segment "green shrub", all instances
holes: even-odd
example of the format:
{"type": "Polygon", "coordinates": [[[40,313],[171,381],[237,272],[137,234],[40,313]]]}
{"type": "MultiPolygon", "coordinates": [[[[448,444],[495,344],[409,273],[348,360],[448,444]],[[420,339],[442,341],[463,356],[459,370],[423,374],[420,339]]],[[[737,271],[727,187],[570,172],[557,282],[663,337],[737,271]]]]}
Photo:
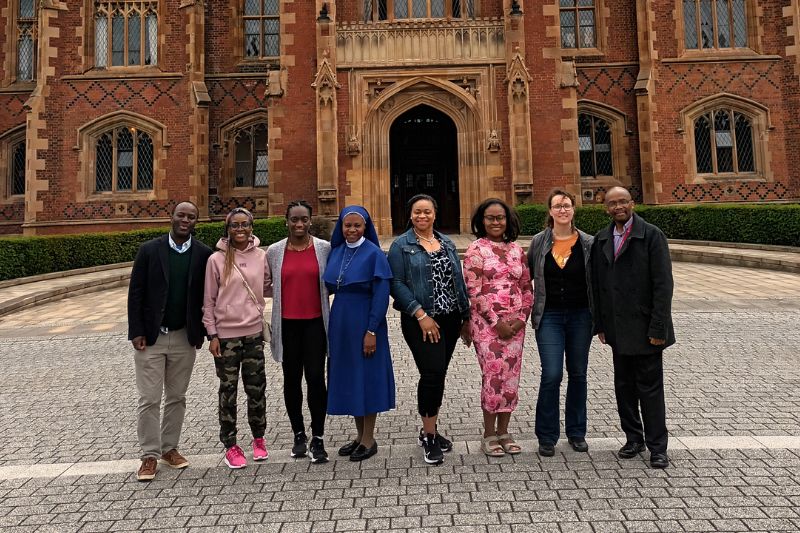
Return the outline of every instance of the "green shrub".
{"type": "MultiPolygon", "coordinates": [[[[169,229],[165,227],[114,233],[103,233],[26,237],[12,237],[0,238],[0,280],[10,279],[72,269],[124,262],[133,260],[140,245],[144,242],[164,234],[169,229]]],[[[254,232],[261,241],[262,245],[267,245],[286,237],[286,229],[283,217],[275,217],[267,219],[257,219],[254,224],[254,232]]],[[[213,248],[223,233],[223,222],[197,224],[195,238],[213,248]]]]}
{"type": "MultiPolygon", "coordinates": [[[[634,211],[644,219],[660,228],[669,238],[708,241],[800,246],[800,204],[701,204],[697,205],[664,205],[660,206],[636,205],[634,211]]],[[[576,227],[593,235],[611,222],[603,205],[589,205],[576,209],[576,227]]],[[[545,206],[540,205],[522,205],[516,207],[523,225],[523,234],[535,234],[543,228],[546,214],[545,206]]]]}

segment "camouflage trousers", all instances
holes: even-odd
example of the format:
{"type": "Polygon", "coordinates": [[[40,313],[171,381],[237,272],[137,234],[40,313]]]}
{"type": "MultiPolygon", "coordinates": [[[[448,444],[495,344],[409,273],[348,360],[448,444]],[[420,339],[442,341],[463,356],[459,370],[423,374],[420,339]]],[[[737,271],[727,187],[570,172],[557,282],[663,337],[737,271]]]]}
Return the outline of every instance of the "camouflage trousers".
{"type": "Polygon", "coordinates": [[[264,343],[261,334],[229,339],[220,339],[221,357],[214,358],[216,374],[220,381],[219,388],[219,408],[220,440],[226,449],[236,444],[237,426],[237,395],[240,369],[247,399],[248,421],[254,438],[263,438],[266,427],[266,385],[264,343]]]}

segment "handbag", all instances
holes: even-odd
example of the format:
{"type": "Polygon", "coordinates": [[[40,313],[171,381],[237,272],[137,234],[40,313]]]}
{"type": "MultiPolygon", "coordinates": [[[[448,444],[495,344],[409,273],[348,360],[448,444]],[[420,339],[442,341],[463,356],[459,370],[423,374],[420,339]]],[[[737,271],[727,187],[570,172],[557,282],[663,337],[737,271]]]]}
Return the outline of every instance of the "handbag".
{"type": "Polygon", "coordinates": [[[250,287],[237,265],[233,264],[234,269],[236,270],[240,277],[251,298],[259,311],[261,315],[262,323],[262,336],[265,342],[270,342],[272,334],[271,323],[265,314],[263,309],[260,307],[258,299],[250,287]]]}

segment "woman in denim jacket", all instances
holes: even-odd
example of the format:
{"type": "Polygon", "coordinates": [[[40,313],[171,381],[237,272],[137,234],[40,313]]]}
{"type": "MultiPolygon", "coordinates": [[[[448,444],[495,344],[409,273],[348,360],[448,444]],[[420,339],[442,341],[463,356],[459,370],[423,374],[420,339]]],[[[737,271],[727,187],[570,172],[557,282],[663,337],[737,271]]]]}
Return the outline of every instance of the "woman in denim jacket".
{"type": "Polygon", "coordinates": [[[391,246],[388,257],[394,278],[391,283],[391,294],[394,299],[393,307],[401,312],[401,327],[404,338],[413,355],[420,374],[418,389],[418,409],[423,425],[418,440],[424,451],[424,460],[430,464],[440,464],[443,460],[443,453],[452,450],[452,443],[437,432],[437,419],[442,401],[447,370],[458,339],[468,322],[470,311],[461,265],[454,243],[446,236],[433,229],[437,208],[435,200],[428,195],[420,194],[411,198],[407,204],[411,227],[407,232],[397,237],[391,246]]]}

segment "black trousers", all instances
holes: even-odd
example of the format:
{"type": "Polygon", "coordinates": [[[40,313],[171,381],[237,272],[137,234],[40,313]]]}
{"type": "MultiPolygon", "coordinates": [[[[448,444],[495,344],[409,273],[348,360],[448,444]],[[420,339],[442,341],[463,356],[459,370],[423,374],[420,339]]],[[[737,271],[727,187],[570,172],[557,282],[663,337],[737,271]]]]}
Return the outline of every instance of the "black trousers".
{"type": "Polygon", "coordinates": [[[302,411],[303,398],[302,379],[305,375],[310,415],[312,436],[323,436],[327,406],[327,391],[325,373],[327,343],[323,320],[319,317],[314,319],[282,319],[283,368],[284,380],[284,398],[293,433],[305,432],[305,428],[302,411]]]}
{"type": "Polygon", "coordinates": [[[666,415],[663,376],[663,352],[643,355],[620,355],[614,352],[613,356],[615,392],[621,427],[629,442],[645,443],[651,453],[663,453],[667,452],[668,436],[665,419],[666,415]]]}
{"type": "Polygon", "coordinates": [[[433,317],[440,327],[440,339],[438,343],[424,342],[421,328],[418,320],[405,314],[401,315],[401,329],[405,340],[411,351],[420,374],[418,386],[418,412],[423,417],[431,417],[437,415],[441,406],[444,393],[446,374],[457,342],[460,337],[461,321],[459,313],[455,312],[450,314],[433,317]]]}

